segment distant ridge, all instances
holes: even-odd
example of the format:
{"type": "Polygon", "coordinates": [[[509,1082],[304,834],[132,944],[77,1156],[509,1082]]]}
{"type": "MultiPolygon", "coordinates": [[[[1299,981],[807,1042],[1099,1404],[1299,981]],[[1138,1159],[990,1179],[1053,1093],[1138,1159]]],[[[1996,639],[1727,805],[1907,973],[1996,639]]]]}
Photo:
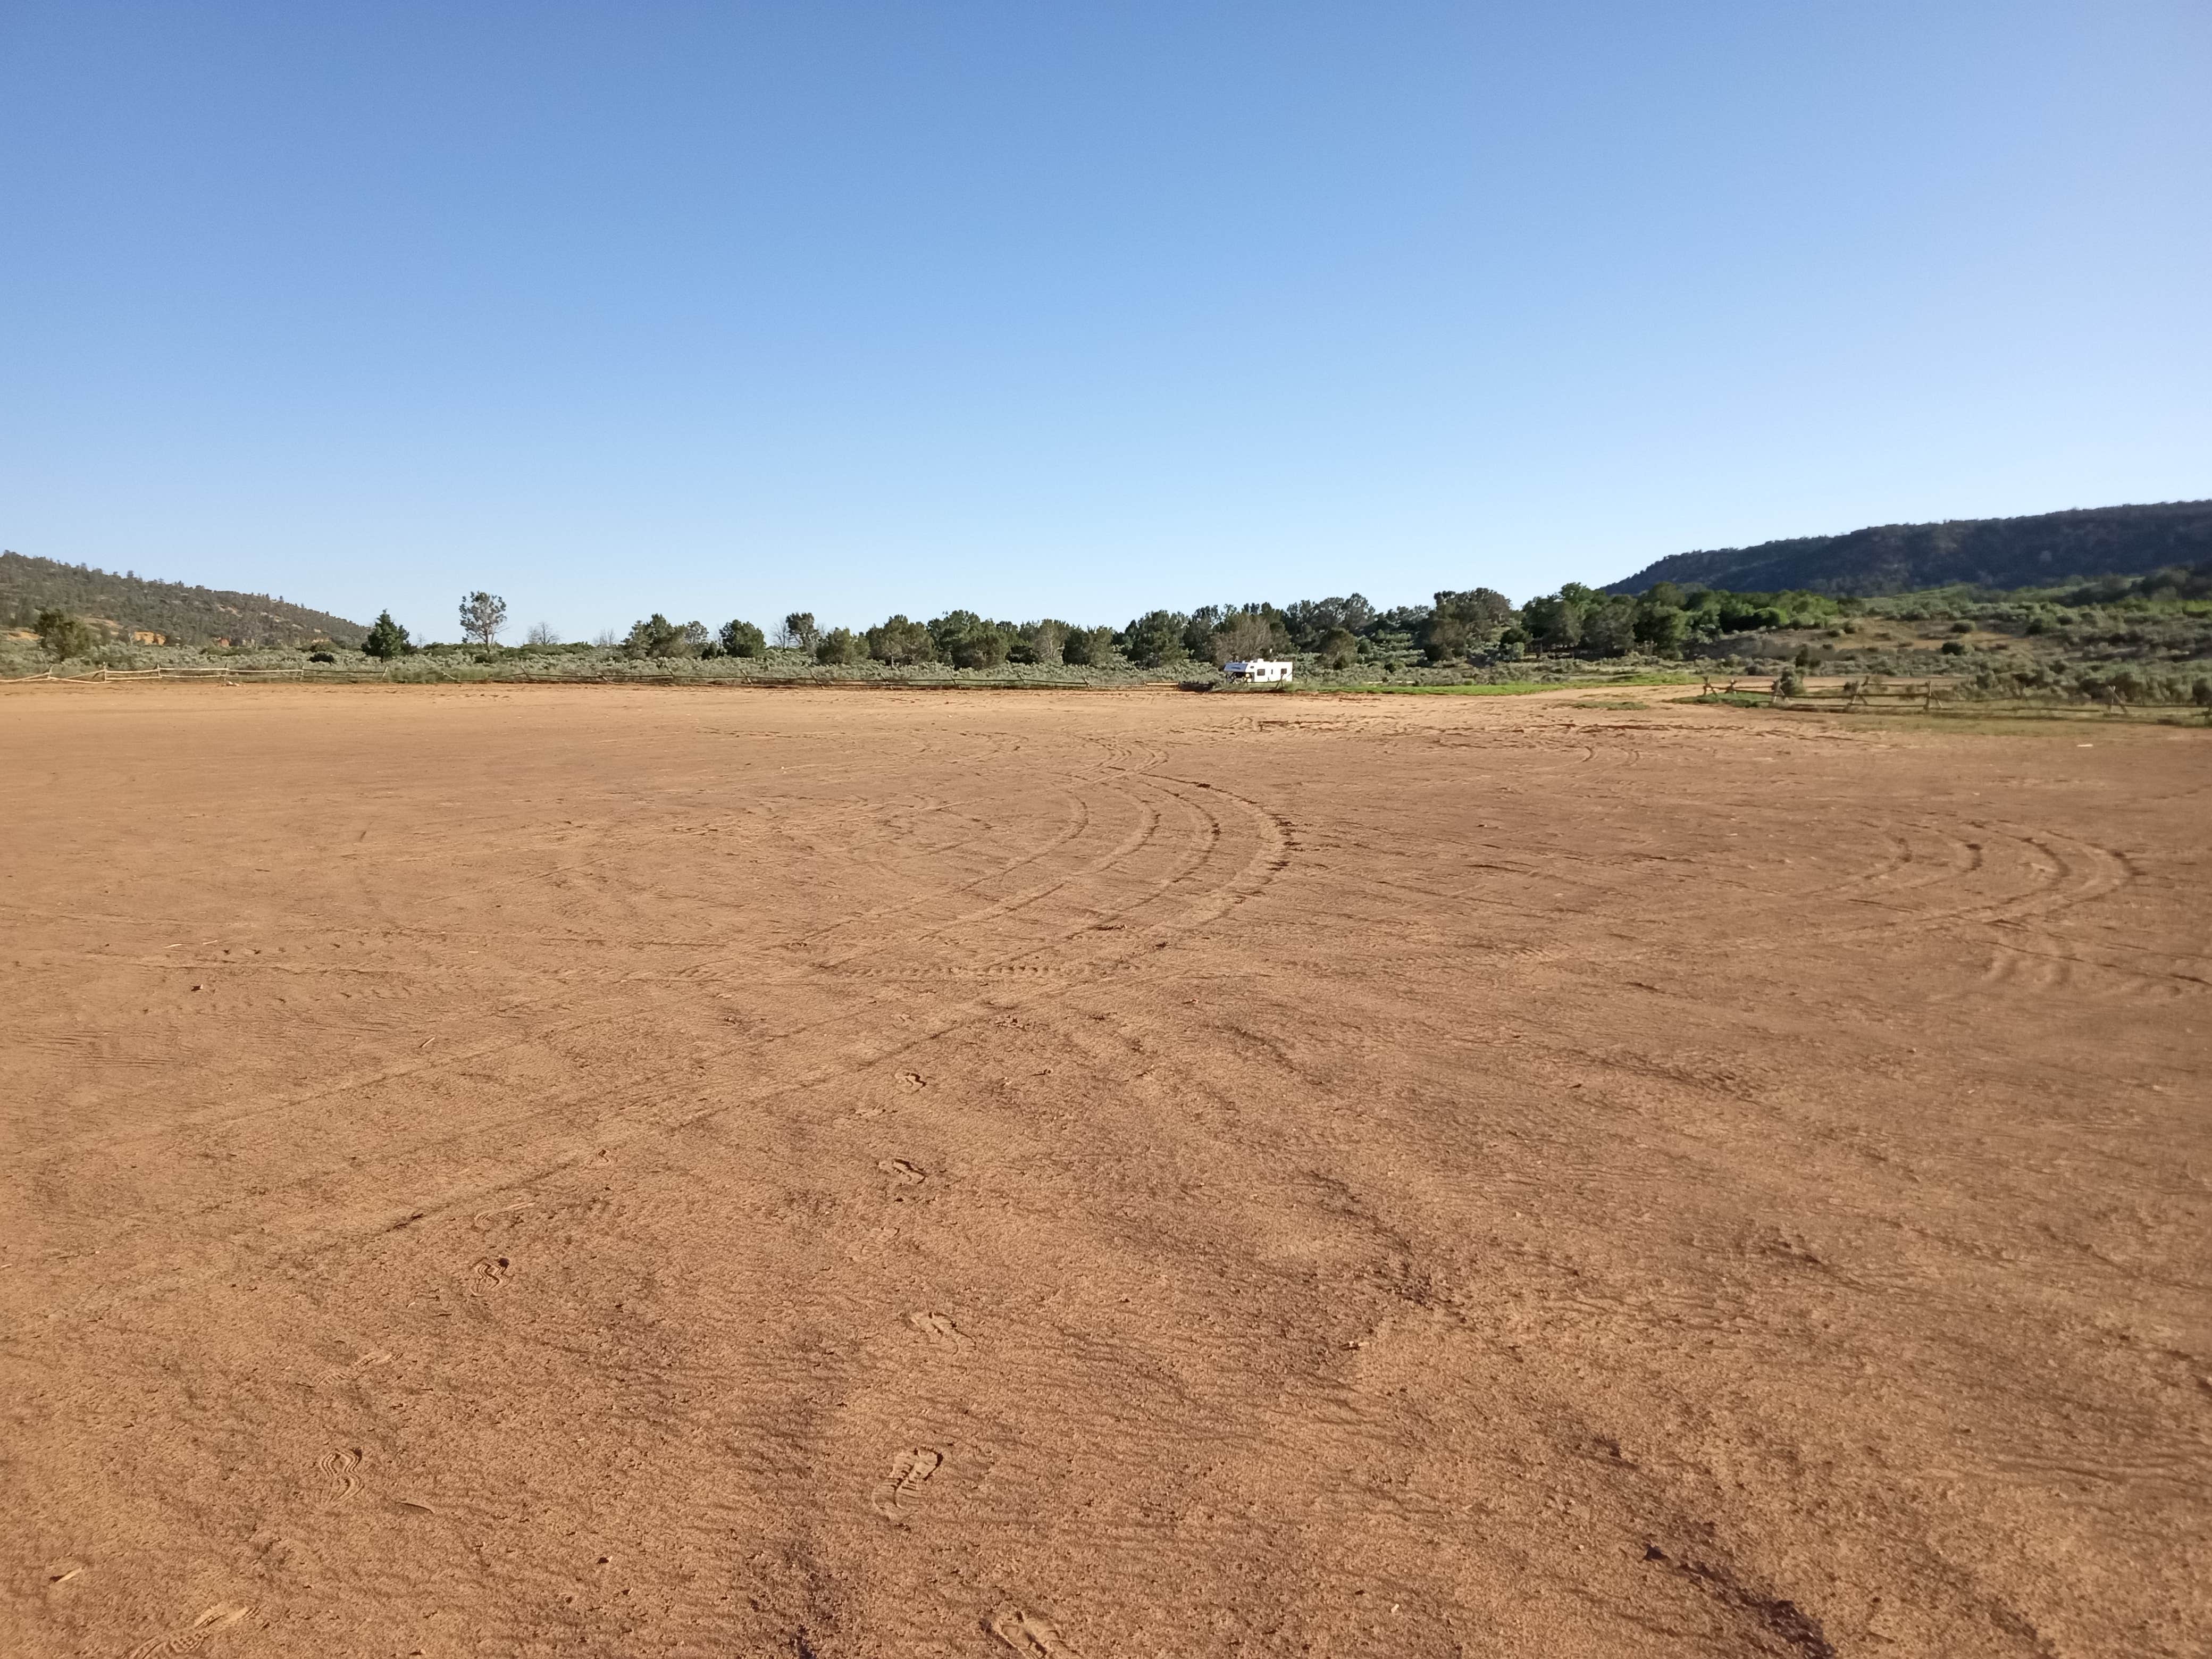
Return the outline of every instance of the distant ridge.
{"type": "Polygon", "coordinates": [[[2139,574],[2169,566],[2194,565],[2212,559],[2212,500],[2069,510],[2024,517],[1874,526],[1840,535],[1779,540],[1748,547],[1669,555],[1602,592],[1633,595],[1660,581],[1744,592],[1803,591],[1873,596],[1961,583],[2004,589],[2052,585],[2075,578],[2139,574]]]}
{"type": "Polygon", "coordinates": [[[366,635],[363,624],[261,594],[249,594],[123,574],[0,550],[0,627],[28,628],[40,610],[52,608],[72,612],[124,639],[138,633],[160,635],[161,642],[188,645],[291,646],[322,641],[355,647],[366,635]]]}

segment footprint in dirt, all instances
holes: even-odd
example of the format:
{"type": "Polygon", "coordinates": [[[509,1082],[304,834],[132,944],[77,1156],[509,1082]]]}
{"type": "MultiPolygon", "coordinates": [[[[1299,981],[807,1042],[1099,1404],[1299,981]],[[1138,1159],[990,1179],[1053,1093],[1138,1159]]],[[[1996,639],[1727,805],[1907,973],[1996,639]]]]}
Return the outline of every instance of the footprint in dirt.
{"type": "Polygon", "coordinates": [[[163,1659],[199,1652],[216,1636],[246,1619],[253,1610],[249,1604],[223,1604],[211,1607],[200,1614],[188,1629],[149,1641],[131,1650],[128,1659],[163,1659]]]}
{"type": "Polygon", "coordinates": [[[312,1550],[301,1540],[265,1529],[250,1535],[247,1543],[265,1566],[271,1571],[312,1577],[319,1572],[319,1562],[312,1550]]]}
{"type": "Polygon", "coordinates": [[[906,1315],[906,1323],[933,1342],[953,1347],[965,1346],[972,1339],[958,1329],[954,1321],[949,1316],[939,1313],[916,1311],[906,1315]]]}
{"type": "Polygon", "coordinates": [[[893,1460],[889,1475],[878,1487],[873,1502],[877,1512],[894,1521],[900,1519],[902,1501],[934,1475],[944,1462],[943,1453],[933,1448],[921,1447],[901,1451],[893,1460]]]}
{"type": "Polygon", "coordinates": [[[1032,1613],[1017,1609],[1000,1609],[984,1623],[988,1632],[1016,1652],[1042,1659],[1083,1659],[1079,1650],[1067,1642],[1051,1620],[1032,1613]]]}
{"type": "Polygon", "coordinates": [[[879,1161],[877,1167],[902,1185],[917,1185],[924,1183],[927,1178],[926,1174],[921,1168],[907,1160],[900,1158],[886,1158],[879,1161]]]}
{"type": "Polygon", "coordinates": [[[361,1449],[343,1449],[328,1452],[317,1460],[316,1468],[330,1480],[333,1498],[342,1501],[353,1496],[360,1488],[356,1474],[364,1457],[361,1449]]]}

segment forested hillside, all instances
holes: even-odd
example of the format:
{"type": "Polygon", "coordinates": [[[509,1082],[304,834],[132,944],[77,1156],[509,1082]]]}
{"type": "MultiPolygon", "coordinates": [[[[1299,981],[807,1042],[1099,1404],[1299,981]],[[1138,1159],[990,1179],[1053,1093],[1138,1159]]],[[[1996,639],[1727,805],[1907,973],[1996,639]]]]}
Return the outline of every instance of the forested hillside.
{"type": "Polygon", "coordinates": [[[1755,592],[1796,591],[1872,596],[1961,584],[1997,589],[2038,587],[2104,575],[2136,575],[2212,559],[2212,501],[2070,510],[2027,517],[1867,527],[1844,535],[1791,538],[1747,547],[1671,555],[1601,591],[1619,594],[1638,594],[1658,582],[1755,592]]]}
{"type": "Polygon", "coordinates": [[[325,640],[348,646],[359,644],[367,631],[362,623],[264,595],[243,593],[121,574],[7,551],[0,553],[0,627],[25,629],[42,610],[64,610],[125,642],[139,633],[161,636],[151,643],[191,645],[292,646],[325,640]]]}

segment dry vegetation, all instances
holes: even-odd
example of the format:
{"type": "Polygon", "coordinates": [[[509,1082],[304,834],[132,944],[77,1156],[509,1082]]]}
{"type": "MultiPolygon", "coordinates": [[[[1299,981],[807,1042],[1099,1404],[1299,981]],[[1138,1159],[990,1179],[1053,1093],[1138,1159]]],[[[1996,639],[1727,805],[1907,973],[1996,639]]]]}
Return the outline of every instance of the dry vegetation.
{"type": "Polygon", "coordinates": [[[9,1518],[0,1531],[0,1650],[11,1654],[410,1655],[2094,1655],[2201,1653],[2212,1610],[2212,1254],[2207,1189],[2212,738],[2185,729],[1967,732],[1583,695],[1356,700],[534,687],[46,686],[0,691],[7,1075],[3,1247],[9,1518]]]}

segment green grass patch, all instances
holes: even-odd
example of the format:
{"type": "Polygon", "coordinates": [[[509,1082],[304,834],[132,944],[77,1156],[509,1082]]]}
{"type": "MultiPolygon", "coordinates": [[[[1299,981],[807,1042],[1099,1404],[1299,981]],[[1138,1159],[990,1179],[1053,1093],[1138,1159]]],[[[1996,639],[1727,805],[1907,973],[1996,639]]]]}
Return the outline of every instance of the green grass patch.
{"type": "Polygon", "coordinates": [[[1770,694],[1738,691],[1713,691],[1679,700],[1689,703],[1723,705],[1741,708],[1768,708],[1773,706],[1770,694]]]}
{"type": "Polygon", "coordinates": [[[1316,694],[1363,694],[1440,696],[1518,696],[1547,691],[1676,685],[1692,683],[1692,677],[1686,674],[1649,673],[1626,676],[1437,684],[1425,684],[1357,683],[1336,685],[1311,684],[1292,689],[1316,694]]]}

